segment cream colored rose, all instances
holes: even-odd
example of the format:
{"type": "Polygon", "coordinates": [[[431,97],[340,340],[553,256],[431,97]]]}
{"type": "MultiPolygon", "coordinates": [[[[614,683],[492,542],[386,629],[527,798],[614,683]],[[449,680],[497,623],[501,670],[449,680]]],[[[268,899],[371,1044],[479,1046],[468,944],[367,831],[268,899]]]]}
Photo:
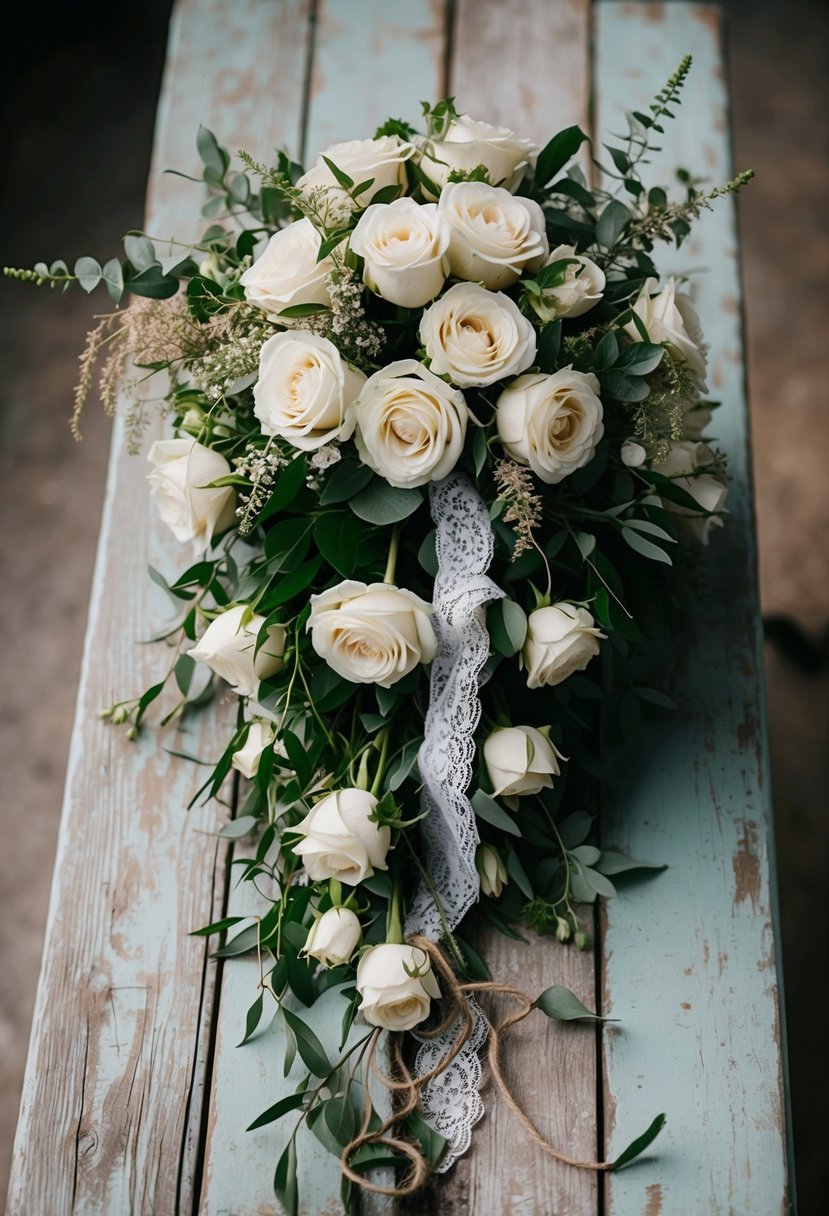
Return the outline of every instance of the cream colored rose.
{"type": "Polygon", "coordinates": [[[482,894],[497,898],[501,894],[504,887],[508,882],[508,873],[503,860],[497,850],[488,845],[480,845],[476,851],[475,862],[480,881],[480,887],[482,894]]]}
{"type": "Polygon", "coordinates": [[[540,479],[548,484],[556,484],[591,460],[604,432],[602,404],[598,396],[599,383],[595,375],[566,367],[552,374],[536,373],[521,376],[502,392],[496,404],[496,424],[499,438],[512,459],[531,468],[540,479]]]}
{"type": "Polygon", "coordinates": [[[326,968],[348,963],[361,941],[362,931],[359,919],[352,910],[344,907],[331,907],[316,920],[310,930],[301,953],[317,960],[326,968]]]}
{"type": "Polygon", "coordinates": [[[441,192],[437,210],[452,229],[449,250],[452,271],[458,278],[481,283],[492,291],[514,284],[524,271],[535,270],[542,265],[549,252],[544,216],[540,206],[532,200],[512,196],[508,190],[478,182],[449,183],[441,192]]]}
{"type": "Polygon", "coordinates": [[[537,149],[530,141],[520,138],[510,129],[475,120],[465,114],[454,118],[440,140],[421,138],[417,140],[420,163],[427,177],[437,186],[445,187],[451,172],[470,173],[482,165],[487,170],[491,184],[501,185],[512,193],[517,189],[533,161],[537,149]]]}
{"type": "Polygon", "coordinates": [[[262,754],[269,745],[273,743],[276,733],[274,727],[270,722],[259,719],[251,720],[244,744],[234,752],[230,765],[243,776],[249,779],[255,778],[258,772],[262,754]]]}
{"type": "Polygon", "coordinates": [[[510,297],[500,292],[492,292],[477,284],[461,283],[453,286],[423,313],[419,330],[420,339],[430,360],[431,369],[437,376],[448,376],[458,387],[485,386],[523,371],[533,363],[536,353],[536,330],[510,297]]]}
{"type": "Polygon", "coordinates": [[[422,663],[430,663],[438,647],[431,621],[431,606],[409,591],[383,583],[369,585],[347,579],[335,587],[311,597],[311,612],[308,623],[314,650],[343,678],[356,683],[372,683],[388,688],[422,663]]]}
{"type": "Polygon", "coordinates": [[[389,204],[371,204],[360,218],[350,238],[350,248],[365,261],[363,276],[365,283],[382,298],[394,304],[409,308],[421,307],[440,293],[449,272],[448,248],[450,232],[434,204],[419,205],[409,198],[401,198],[389,204]]]}
{"type": "Polygon", "coordinates": [[[320,234],[308,218],[302,218],[277,231],[271,238],[264,252],[242,275],[240,281],[245,291],[246,298],[260,308],[271,318],[283,324],[291,324],[290,320],[280,316],[282,310],[300,305],[311,304],[330,306],[330,274],[334,267],[330,257],[317,261],[321,243],[320,234]]]}
{"type": "Polygon", "coordinates": [[[258,380],[254,388],[255,414],[265,435],[282,437],[294,447],[304,451],[313,451],[336,439],[344,440],[350,437],[354,428],[353,403],[367,378],[343,360],[334,344],[328,339],[303,330],[276,333],[263,344],[260,355],[258,380]]]}
{"type": "Polygon", "coordinates": [[[320,154],[314,166],[297,181],[297,188],[307,195],[315,191],[323,190],[323,204],[329,221],[345,218],[350,212],[367,206],[381,190],[393,185],[403,186],[406,180],[405,162],[414,152],[413,145],[403,142],[397,136],[391,135],[374,139],[349,141],[332,144],[320,154]],[[356,203],[340,185],[323,157],[351,178],[356,187],[369,179],[373,184],[359,194],[356,203]]]}
{"type": "MultiPolygon", "coordinates": [[[[707,359],[707,350],[698,316],[688,295],[680,291],[677,280],[670,276],[658,291],[658,280],[651,278],[646,281],[632,307],[644,325],[650,341],[657,344],[667,344],[675,356],[686,363],[698,389],[702,392],[708,391],[705,382],[707,359]]],[[[642,336],[632,320],[623,329],[635,341],[642,341],[642,336]]]]}
{"type": "Polygon", "coordinates": [[[526,669],[528,688],[560,684],[575,672],[584,670],[592,658],[599,654],[599,640],[606,636],[596,626],[592,616],[585,608],[566,602],[537,609],[528,617],[528,631],[521,657],[521,666],[526,669]]]}
{"type": "Polygon", "coordinates": [[[309,877],[317,883],[333,878],[352,886],[371,876],[376,869],[387,870],[386,858],[390,845],[390,829],[370,819],[377,809],[377,798],[367,791],[357,788],[345,788],[328,793],[316,803],[294,830],[303,837],[291,851],[301,858],[309,877]]]}
{"type": "MultiPolygon", "coordinates": [[[[727,495],[727,486],[712,473],[698,471],[713,463],[714,455],[705,443],[695,441],[672,442],[664,461],[653,463],[651,467],[657,472],[671,479],[695,500],[703,512],[722,512],[727,495]]],[[[682,518],[684,526],[703,543],[707,545],[712,529],[724,525],[720,514],[695,515],[691,508],[687,508],[667,500],[663,500],[663,505],[667,511],[682,518]]]]}
{"type": "Polygon", "coordinates": [[[359,1009],[369,1024],[396,1031],[410,1030],[428,1017],[432,1000],[440,997],[440,991],[428,957],[422,949],[406,944],[385,943],[367,950],[361,957],[357,968],[356,985],[362,999],[359,1009]]]}
{"type": "Polygon", "coordinates": [[[355,404],[357,429],[355,439],[360,459],[391,484],[398,487],[416,487],[447,476],[455,466],[462,452],[467,426],[468,410],[462,393],[452,388],[416,360],[406,359],[391,364],[369,377],[355,404]]]}
{"type": "Polygon", "coordinates": [[[249,611],[247,605],[237,605],[224,611],[211,622],[197,644],[189,653],[191,658],[205,663],[218,675],[229,683],[238,695],[248,697],[255,695],[259,682],[281,671],[286,641],[286,631],[282,625],[269,625],[267,639],[255,654],[258,636],[266,618],[256,613],[244,620],[249,611]]]}
{"type": "Polygon", "coordinates": [[[549,728],[540,729],[530,726],[514,726],[495,730],[486,739],[483,749],[484,759],[494,795],[507,797],[533,795],[553,786],[553,777],[560,774],[559,760],[563,758],[549,739],[549,728]]]}
{"type": "Polygon", "coordinates": [[[564,260],[571,260],[563,270],[563,282],[557,286],[543,288],[539,297],[531,296],[530,302],[535,311],[543,321],[550,322],[558,318],[581,316],[595,306],[602,298],[606,283],[604,272],[588,257],[576,253],[575,246],[560,245],[551,252],[545,266],[564,260]]]}
{"type": "Polygon", "coordinates": [[[147,457],[154,467],[148,475],[152,495],[162,520],[170,528],[177,540],[192,543],[194,552],[200,552],[209,546],[214,536],[229,527],[235,520],[236,493],[232,486],[210,488],[210,483],[230,475],[231,467],[221,454],[189,438],[155,441],[147,457]]]}
{"type": "Polygon", "coordinates": [[[645,464],[647,457],[647,451],[641,444],[632,439],[628,439],[623,442],[620,452],[621,461],[626,467],[633,468],[641,467],[645,464]]]}

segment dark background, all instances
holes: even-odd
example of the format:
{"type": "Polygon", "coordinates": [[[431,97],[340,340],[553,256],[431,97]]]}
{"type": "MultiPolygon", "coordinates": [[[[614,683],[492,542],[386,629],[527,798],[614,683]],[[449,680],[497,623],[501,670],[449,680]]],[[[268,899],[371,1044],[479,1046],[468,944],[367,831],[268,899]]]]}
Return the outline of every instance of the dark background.
{"type": "MultiPolygon", "coordinates": [[[[826,66],[829,14],[820,0],[729,0],[730,74],[737,167],[752,166],[759,175],[740,199],[763,612],[767,622],[767,672],[792,1094],[801,1216],[823,1213],[829,1067],[825,1010],[829,975],[829,927],[825,878],[829,861],[829,673],[829,529],[827,384],[829,380],[829,77],[826,66]]],[[[62,297],[4,281],[0,283],[0,520],[0,617],[3,633],[0,757],[4,811],[0,841],[0,1194],[4,1193],[38,970],[104,481],[110,423],[92,406],[80,447],[71,440],[66,421],[91,305],[80,293],[62,297]]],[[[126,5],[99,0],[56,7],[14,4],[5,16],[0,127],[0,264],[31,265],[37,260],[93,253],[102,261],[117,253],[121,234],[140,225],[170,4],[162,0],[126,5]]]]}

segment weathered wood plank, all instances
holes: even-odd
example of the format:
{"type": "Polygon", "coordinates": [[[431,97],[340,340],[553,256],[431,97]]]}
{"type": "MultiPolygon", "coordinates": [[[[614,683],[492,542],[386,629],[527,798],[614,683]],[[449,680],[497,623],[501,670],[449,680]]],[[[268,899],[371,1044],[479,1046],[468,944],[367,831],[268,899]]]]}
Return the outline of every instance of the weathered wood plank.
{"type": "MultiPolygon", "coordinates": [[[[649,1163],[609,1178],[607,1212],[679,1216],[734,1212],[765,1216],[787,1210],[786,1141],[773,901],[771,821],[766,733],[740,315],[740,287],[733,205],[724,200],[696,226],[693,239],[672,258],[676,268],[700,268],[693,287],[710,349],[711,394],[723,402],[712,427],[729,458],[732,480],[726,529],[714,536],[701,564],[699,597],[688,645],[672,663],[680,712],[648,727],[636,744],[636,761],[602,820],[606,841],[633,854],[670,865],[663,875],[632,887],[607,905],[604,941],[605,1008],[621,1019],[621,1026],[607,1031],[605,1057],[609,1154],[616,1155],[656,1111],[665,1110],[669,1120],[649,1163]]],[[[732,174],[718,10],[704,5],[600,2],[596,14],[597,126],[618,129],[621,107],[642,109],[685,52],[694,54],[694,69],[676,123],[668,123],[657,162],[663,173],[686,161],[718,183],[732,174]]]]}

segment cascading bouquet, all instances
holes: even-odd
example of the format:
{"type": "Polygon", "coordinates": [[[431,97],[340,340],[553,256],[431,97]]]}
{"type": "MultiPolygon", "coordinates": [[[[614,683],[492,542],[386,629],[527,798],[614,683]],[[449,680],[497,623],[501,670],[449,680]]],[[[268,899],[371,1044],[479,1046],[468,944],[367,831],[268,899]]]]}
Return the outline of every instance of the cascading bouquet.
{"type": "MultiPolygon", "coordinates": [[[[612,751],[644,702],[670,704],[661,692],[638,686],[630,658],[668,622],[682,587],[670,555],[722,523],[725,459],[707,441],[706,352],[697,316],[676,278],[661,279],[651,255],[658,239],[680,244],[702,209],[751,175],[708,192],[681,170],[682,201],[643,184],[641,171],[688,74],[686,59],[645,113],[633,113],[597,188],[572,161],[587,137],[571,126],[539,151],[513,133],[457,113],[451,100],[424,107],[424,132],[392,119],[371,138],[330,146],[306,173],[281,152],[274,168],[245,156],[241,172],[208,130],[198,134],[210,224],[199,243],[181,248],[136,233],[125,238],[125,260],[42,265],[16,276],[138,298],[100,321],[83,356],[75,425],[102,353],[102,398],[112,407],[126,366],[168,372],[171,437],[152,443],[150,485],[162,519],[195,559],[182,574],[161,581],[181,610],[165,638],[173,653],[166,679],[105,714],[134,733],[166,684],[179,690],[168,720],[181,719],[229,687],[238,698],[237,726],[197,797],[217,795],[232,770],[244,778],[236,818],[224,833],[251,845],[240,875],[270,904],[263,916],[224,919],[200,932],[232,935],[219,956],[259,950],[262,983],[246,1022],[250,1039],[273,999],[285,1035],[287,1072],[297,1052],[307,1071],[295,1092],[261,1115],[253,1127],[293,1114],[341,1157],[346,1196],[353,1183],[403,1195],[463,1152],[482,1109],[480,1052],[489,1039],[492,1071],[499,1085],[498,1034],[534,1008],[555,1017],[593,1016],[561,986],[533,999],[491,980],[463,925],[473,906],[502,933],[518,938],[520,925],[586,946],[576,905],[614,894],[612,876],[639,863],[598,846],[591,812],[612,751]],[[383,1029],[394,1033],[391,1113],[376,1108],[363,1074],[383,1029]],[[302,1010],[332,989],[342,1002],[342,1045],[334,1052],[307,1027],[302,1010]],[[505,991],[521,1008],[501,1025],[482,1006],[491,991],[505,991]],[[395,1165],[404,1173],[379,1181],[370,1171],[395,1165]]],[[[276,1190],[287,1209],[296,1208],[296,1128],[276,1170],[276,1190]]],[[[148,405],[139,393],[129,413],[131,443],[138,448],[148,405]]],[[[614,1167],[640,1152],[662,1126],[659,1119],[614,1167]]]]}

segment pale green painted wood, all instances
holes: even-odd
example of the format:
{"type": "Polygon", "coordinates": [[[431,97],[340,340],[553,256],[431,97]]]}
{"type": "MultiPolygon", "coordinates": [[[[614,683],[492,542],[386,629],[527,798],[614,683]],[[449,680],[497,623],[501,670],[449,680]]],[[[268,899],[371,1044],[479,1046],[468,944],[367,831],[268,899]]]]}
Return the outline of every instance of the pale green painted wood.
{"type": "MultiPolygon", "coordinates": [[[[608,1212],[620,1216],[643,1212],[665,1216],[771,1216],[787,1209],[787,1174],[778,981],[773,902],[771,818],[760,626],[755,581],[755,556],[734,207],[725,200],[699,222],[692,240],[670,259],[674,268],[695,269],[694,292],[710,348],[711,394],[724,402],[711,427],[729,458],[732,479],[727,523],[704,554],[699,597],[690,612],[692,634],[673,664],[680,712],[648,727],[631,750],[631,768],[604,812],[602,830],[605,842],[670,867],[664,874],[627,889],[606,907],[604,950],[605,1010],[622,1021],[606,1033],[605,1056],[609,1155],[617,1154],[657,1111],[666,1111],[669,1123],[654,1147],[652,1160],[610,1178],[608,1212]]],[[[599,131],[621,128],[620,107],[641,109],[686,52],[694,55],[694,67],[676,123],[667,124],[653,181],[682,163],[720,183],[732,175],[718,10],[702,5],[603,2],[596,8],[596,121],[599,131]]]]}

